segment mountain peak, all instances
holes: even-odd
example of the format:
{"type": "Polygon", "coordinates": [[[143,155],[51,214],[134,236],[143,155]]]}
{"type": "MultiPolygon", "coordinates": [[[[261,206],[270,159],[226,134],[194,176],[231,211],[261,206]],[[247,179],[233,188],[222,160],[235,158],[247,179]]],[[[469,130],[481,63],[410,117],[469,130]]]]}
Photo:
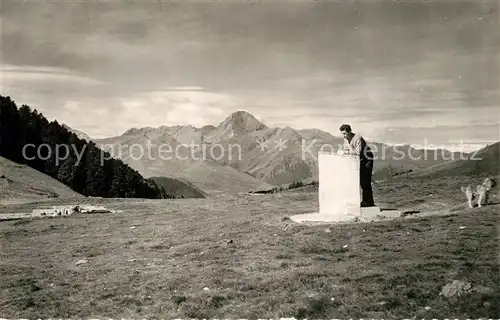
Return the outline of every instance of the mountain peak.
{"type": "Polygon", "coordinates": [[[218,126],[220,127],[227,128],[230,126],[234,133],[238,133],[249,132],[263,129],[268,127],[261,122],[252,114],[244,110],[239,110],[232,113],[218,126]]]}
{"type": "Polygon", "coordinates": [[[230,116],[235,117],[255,117],[251,113],[245,110],[239,110],[230,114],[230,116]]]}
{"type": "Polygon", "coordinates": [[[138,128],[135,127],[131,128],[127,130],[125,132],[124,131],[122,135],[129,135],[137,133],[139,130],[139,128],[138,128]]]}
{"type": "Polygon", "coordinates": [[[261,130],[268,127],[258,120],[255,116],[248,112],[244,110],[239,110],[234,112],[229,115],[215,128],[209,131],[205,141],[213,143],[235,138],[246,134],[250,132],[261,130]]]}

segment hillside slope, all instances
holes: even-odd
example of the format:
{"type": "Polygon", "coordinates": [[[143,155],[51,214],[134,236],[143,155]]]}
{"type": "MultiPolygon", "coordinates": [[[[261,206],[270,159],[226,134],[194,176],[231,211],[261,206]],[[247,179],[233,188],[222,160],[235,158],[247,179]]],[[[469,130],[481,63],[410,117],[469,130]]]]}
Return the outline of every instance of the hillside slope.
{"type": "Polygon", "coordinates": [[[416,171],[409,175],[413,177],[427,177],[458,176],[487,175],[496,176],[500,174],[500,142],[496,142],[477,151],[469,154],[465,157],[459,158],[440,164],[416,171]]]}
{"type": "Polygon", "coordinates": [[[65,124],[61,124],[63,125],[61,126],[70,132],[74,133],[78,138],[84,140],[88,142],[92,141],[93,139],[85,133],[79,130],[72,128],[65,124]]]}
{"type": "Polygon", "coordinates": [[[413,172],[448,162],[451,159],[457,159],[466,157],[467,153],[454,152],[444,149],[417,149],[409,145],[403,145],[391,146],[375,142],[369,144],[373,147],[375,158],[373,180],[382,180],[386,179],[390,176],[407,172],[413,172]]]}
{"type": "Polygon", "coordinates": [[[60,198],[85,197],[67,186],[55,179],[28,166],[16,163],[0,156],[0,183],[1,189],[0,202],[4,203],[8,202],[25,201],[31,201],[52,198],[60,198]]]}
{"type": "Polygon", "coordinates": [[[175,198],[205,198],[206,194],[201,190],[196,187],[190,183],[171,178],[165,177],[150,177],[159,186],[164,188],[166,194],[171,195],[175,198]]]}
{"type": "Polygon", "coordinates": [[[235,194],[257,189],[268,189],[273,187],[273,186],[255,178],[250,175],[241,172],[229,166],[223,166],[213,161],[198,161],[179,173],[173,173],[172,177],[182,180],[186,180],[199,188],[208,194],[218,194],[222,193],[227,194],[235,194]]]}

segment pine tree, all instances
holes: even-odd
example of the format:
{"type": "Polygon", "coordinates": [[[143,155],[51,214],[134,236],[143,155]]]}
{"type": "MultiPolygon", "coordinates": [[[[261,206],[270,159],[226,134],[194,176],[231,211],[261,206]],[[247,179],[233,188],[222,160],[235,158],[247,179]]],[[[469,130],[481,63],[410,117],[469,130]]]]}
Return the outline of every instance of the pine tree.
{"type": "Polygon", "coordinates": [[[115,159],[111,159],[111,169],[112,175],[110,191],[110,197],[125,197],[126,193],[126,167],[122,165],[115,159]]]}
{"type": "Polygon", "coordinates": [[[1,110],[0,117],[0,155],[7,158],[19,161],[20,157],[18,146],[20,126],[19,114],[17,108],[13,102],[9,97],[4,98],[0,99],[0,106],[1,110]]]}

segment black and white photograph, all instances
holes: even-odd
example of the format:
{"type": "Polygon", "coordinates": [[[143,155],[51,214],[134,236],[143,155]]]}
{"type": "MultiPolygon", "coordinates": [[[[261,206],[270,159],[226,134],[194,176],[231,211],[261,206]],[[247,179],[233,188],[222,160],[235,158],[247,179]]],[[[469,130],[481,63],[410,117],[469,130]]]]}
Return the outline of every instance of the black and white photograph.
{"type": "Polygon", "coordinates": [[[324,319],[436,319],[500,319],[500,0],[0,0],[0,320],[30,319],[157,320],[180,319],[324,319]]]}

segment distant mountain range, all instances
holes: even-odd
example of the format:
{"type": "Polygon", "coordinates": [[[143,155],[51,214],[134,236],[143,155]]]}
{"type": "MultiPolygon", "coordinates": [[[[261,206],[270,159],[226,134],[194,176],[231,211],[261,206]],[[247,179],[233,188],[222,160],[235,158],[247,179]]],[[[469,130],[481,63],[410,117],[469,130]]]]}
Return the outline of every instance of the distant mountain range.
{"type": "MultiPolygon", "coordinates": [[[[139,172],[145,177],[168,177],[187,181],[207,193],[244,192],[257,189],[266,189],[299,181],[308,182],[318,179],[317,155],[319,150],[334,151],[343,143],[343,138],[333,136],[327,132],[316,129],[295,130],[289,127],[269,127],[244,110],[229,114],[218,126],[209,125],[199,128],[189,125],[132,128],[118,136],[101,139],[92,139],[96,144],[139,172]]],[[[375,152],[374,180],[379,180],[404,172],[416,172],[444,164],[450,159],[458,159],[466,157],[468,153],[451,152],[444,149],[430,150],[413,148],[409,145],[391,146],[383,143],[368,141],[375,152]]]]}

